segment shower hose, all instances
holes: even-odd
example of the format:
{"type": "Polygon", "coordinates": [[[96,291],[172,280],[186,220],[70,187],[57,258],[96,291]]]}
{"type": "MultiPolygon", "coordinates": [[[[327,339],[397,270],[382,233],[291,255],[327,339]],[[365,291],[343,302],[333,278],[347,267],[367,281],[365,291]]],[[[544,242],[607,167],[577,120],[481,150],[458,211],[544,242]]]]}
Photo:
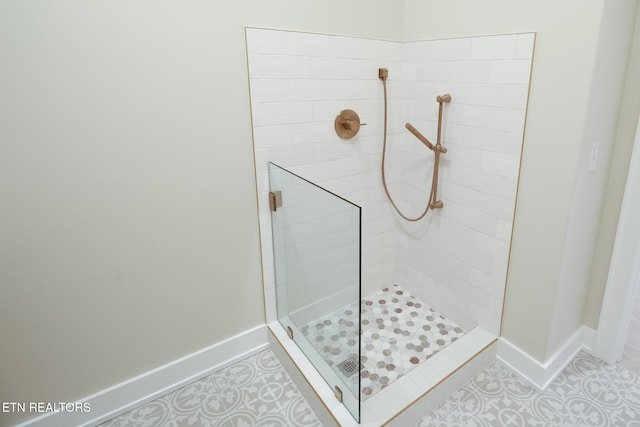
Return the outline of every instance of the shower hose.
{"type": "MultiPolygon", "coordinates": [[[[427,204],[423,212],[419,216],[412,218],[404,214],[398,207],[392,197],[388,188],[386,180],[385,171],[386,146],[387,144],[387,116],[388,104],[387,95],[386,78],[381,78],[384,90],[384,130],[382,155],[381,170],[383,185],[386,194],[391,204],[400,217],[407,221],[414,222],[418,221],[425,217],[430,209],[435,205],[434,189],[437,185],[439,164],[439,156],[436,155],[434,164],[434,168],[432,178],[432,185],[427,204]]],[[[438,133],[438,142],[441,136],[438,133]]],[[[438,127],[440,131],[440,123],[438,127]]]]}

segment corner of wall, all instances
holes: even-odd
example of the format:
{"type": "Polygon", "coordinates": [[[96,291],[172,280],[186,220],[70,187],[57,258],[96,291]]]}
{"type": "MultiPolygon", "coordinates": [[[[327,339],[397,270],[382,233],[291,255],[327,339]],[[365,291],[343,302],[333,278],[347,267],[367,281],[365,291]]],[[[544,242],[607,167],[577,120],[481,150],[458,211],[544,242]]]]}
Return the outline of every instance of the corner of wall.
{"type": "Polygon", "coordinates": [[[592,328],[597,329],[598,325],[610,263],[627,176],[637,121],[640,114],[640,80],[636,78],[640,73],[640,7],[635,13],[635,28],[627,66],[624,93],[621,104],[610,164],[597,243],[592,267],[584,317],[584,324],[592,328]]]}
{"type": "Polygon", "coordinates": [[[592,350],[595,332],[591,329],[583,326],[576,331],[543,363],[532,357],[526,352],[506,339],[501,337],[498,343],[498,348],[497,359],[539,390],[543,390],[560,374],[576,355],[580,351],[583,349],[590,351],[592,350]]]}
{"type": "Polygon", "coordinates": [[[606,185],[619,117],[620,108],[624,93],[625,79],[634,26],[636,6],[631,3],[617,3],[603,8],[598,33],[586,113],[571,198],[571,208],[566,235],[552,323],[547,348],[547,356],[555,351],[584,321],[592,268],[595,257],[602,212],[606,195],[606,185]],[[596,163],[592,164],[593,144],[599,144],[599,154],[596,163]]]}

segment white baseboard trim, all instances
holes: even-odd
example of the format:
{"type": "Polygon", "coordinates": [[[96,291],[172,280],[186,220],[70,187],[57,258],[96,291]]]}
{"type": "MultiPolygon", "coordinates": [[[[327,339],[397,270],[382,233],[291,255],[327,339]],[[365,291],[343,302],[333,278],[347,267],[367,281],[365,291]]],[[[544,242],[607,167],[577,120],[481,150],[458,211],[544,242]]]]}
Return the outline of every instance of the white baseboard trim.
{"type": "Polygon", "coordinates": [[[595,343],[597,331],[592,328],[585,326],[582,327],[584,333],[583,340],[583,346],[586,351],[593,355],[594,353],[595,343]]]}
{"type": "Polygon", "coordinates": [[[86,397],[77,401],[90,404],[90,412],[59,412],[47,413],[18,425],[17,427],[43,427],[94,426],[127,412],[137,407],[211,374],[240,360],[267,348],[269,344],[266,325],[261,325],[237,335],[135,377],[86,397]]]}
{"type": "Polygon", "coordinates": [[[540,362],[507,340],[502,337],[499,339],[498,346],[497,359],[502,363],[517,373],[524,379],[539,390],[544,390],[567,366],[580,350],[585,349],[590,352],[593,347],[593,343],[595,338],[595,330],[582,325],[544,364],[540,362]]]}

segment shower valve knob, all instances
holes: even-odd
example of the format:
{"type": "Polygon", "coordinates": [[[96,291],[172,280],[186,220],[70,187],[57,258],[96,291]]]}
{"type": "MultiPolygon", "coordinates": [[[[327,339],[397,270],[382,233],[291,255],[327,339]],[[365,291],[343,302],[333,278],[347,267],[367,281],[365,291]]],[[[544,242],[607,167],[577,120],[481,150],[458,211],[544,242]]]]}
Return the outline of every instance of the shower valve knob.
{"type": "MultiPolygon", "coordinates": [[[[354,128],[354,124],[353,120],[344,120],[342,123],[342,127],[347,130],[353,130],[354,128]]],[[[364,126],[367,124],[365,123],[359,123],[359,126],[364,126]]]]}
{"type": "Polygon", "coordinates": [[[345,139],[349,139],[353,137],[358,133],[360,126],[366,125],[366,123],[361,123],[358,115],[355,111],[347,109],[348,110],[342,110],[338,116],[336,116],[334,126],[336,132],[340,138],[345,139]]]}

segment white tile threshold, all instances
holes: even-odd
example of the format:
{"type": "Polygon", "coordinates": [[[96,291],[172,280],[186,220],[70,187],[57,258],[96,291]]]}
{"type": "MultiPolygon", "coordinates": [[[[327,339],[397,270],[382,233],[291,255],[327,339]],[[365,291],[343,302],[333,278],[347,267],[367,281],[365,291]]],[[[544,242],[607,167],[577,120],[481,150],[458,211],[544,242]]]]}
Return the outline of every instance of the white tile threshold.
{"type": "Polygon", "coordinates": [[[359,425],[344,406],[335,397],[332,389],[319,374],[300,349],[289,337],[278,321],[267,324],[272,334],[272,349],[320,419],[325,425],[374,427],[385,426],[403,426],[417,424],[424,415],[434,409],[452,393],[492,363],[495,359],[497,337],[480,327],[473,328],[462,337],[410,371],[379,392],[370,397],[361,404],[361,421],[359,425]]]}

